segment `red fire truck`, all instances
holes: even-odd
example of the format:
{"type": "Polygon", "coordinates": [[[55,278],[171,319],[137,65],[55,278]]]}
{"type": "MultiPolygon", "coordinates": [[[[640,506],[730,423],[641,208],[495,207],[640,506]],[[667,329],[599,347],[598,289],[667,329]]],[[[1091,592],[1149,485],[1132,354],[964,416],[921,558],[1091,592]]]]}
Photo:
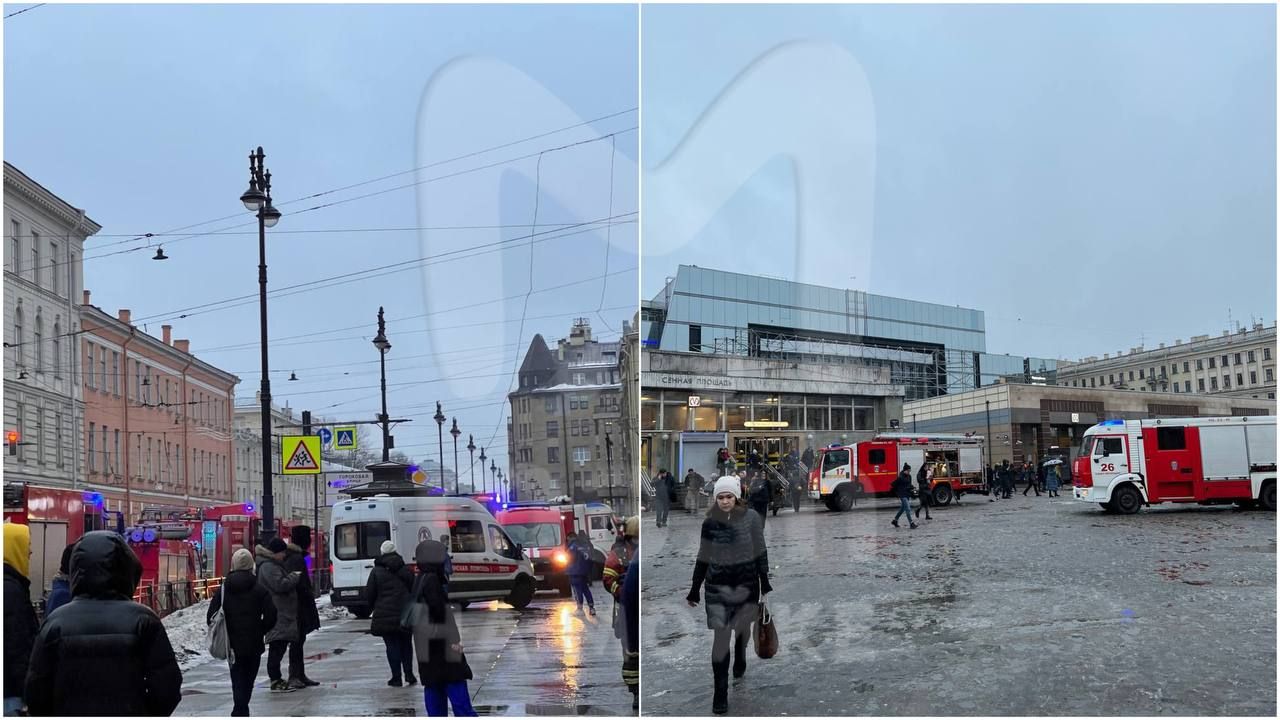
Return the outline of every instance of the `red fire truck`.
{"type": "Polygon", "coordinates": [[[983,469],[984,438],[979,436],[902,433],[883,433],[869,441],[846,445],[834,445],[822,449],[809,478],[809,494],[812,499],[821,500],[831,511],[846,511],[852,508],[857,497],[889,497],[891,484],[904,464],[910,464],[913,479],[923,463],[935,469],[932,484],[933,501],[939,505],[947,505],[961,494],[986,491],[983,469]]]}
{"type": "Polygon", "coordinates": [[[199,564],[199,551],[188,525],[181,522],[156,522],[148,521],[126,529],[125,538],[142,564],[142,575],[134,599],[150,607],[162,616],[203,599],[205,585],[202,580],[199,564]]]}
{"type": "Polygon", "coordinates": [[[124,533],[124,520],[120,512],[105,510],[102,496],[100,492],[43,487],[21,483],[5,483],[3,493],[4,522],[28,525],[31,532],[31,544],[30,585],[33,603],[47,596],[53,576],[57,573],[63,549],[90,531],[109,530],[124,533]]]}
{"type": "Polygon", "coordinates": [[[1074,496],[1079,500],[1098,503],[1105,511],[1133,515],[1144,505],[1166,502],[1181,503],[1259,505],[1268,510],[1276,510],[1276,421],[1274,416],[1231,417],[1175,419],[1109,420],[1086,430],[1081,450],[1073,464],[1074,496]]]}

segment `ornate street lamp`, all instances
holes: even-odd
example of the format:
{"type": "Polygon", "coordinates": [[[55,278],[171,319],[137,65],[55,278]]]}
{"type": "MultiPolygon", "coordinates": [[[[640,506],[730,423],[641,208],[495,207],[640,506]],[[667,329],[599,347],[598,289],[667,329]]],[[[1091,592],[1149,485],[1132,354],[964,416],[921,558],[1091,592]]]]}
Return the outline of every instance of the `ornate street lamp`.
{"type": "Polygon", "coordinates": [[[385,334],[384,308],[380,307],[378,313],[378,330],[377,334],[372,342],[379,351],[380,356],[381,393],[382,411],[379,419],[382,426],[382,459],[384,463],[389,462],[390,441],[389,424],[387,405],[385,363],[385,357],[391,346],[385,334]]]}
{"type": "MultiPolygon", "coordinates": [[[[458,439],[461,432],[457,425],[456,416],[452,422],[452,426],[450,433],[453,438],[454,454],[455,476],[455,495],[460,495],[459,486],[458,459],[457,457],[458,449],[457,443],[458,439]]],[[[474,487],[471,491],[474,492],[474,487]]]]}

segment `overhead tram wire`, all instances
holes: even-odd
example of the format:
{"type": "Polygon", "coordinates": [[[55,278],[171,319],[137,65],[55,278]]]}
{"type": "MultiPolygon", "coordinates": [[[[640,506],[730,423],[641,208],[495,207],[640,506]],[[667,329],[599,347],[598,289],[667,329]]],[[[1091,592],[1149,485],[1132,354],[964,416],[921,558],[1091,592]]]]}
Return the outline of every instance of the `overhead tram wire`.
{"type": "MultiPolygon", "coordinates": [[[[368,275],[395,268],[408,269],[420,264],[475,257],[503,249],[505,245],[527,239],[533,242],[534,233],[432,255],[420,257],[367,269],[349,272],[280,288],[270,291],[268,297],[278,297],[297,294],[285,291],[296,290],[326,283],[333,283],[323,287],[331,287],[355,280],[364,280],[388,274],[368,275]],[[367,274],[369,277],[354,277],[367,274]]],[[[169,319],[181,319],[197,313],[188,312],[224,305],[231,307],[251,301],[256,302],[257,294],[239,296],[188,307],[136,319],[135,322],[169,319]]],[[[548,231],[543,234],[562,233],[541,238],[536,242],[544,242],[596,231],[599,228],[587,227],[573,232],[564,232],[564,228],[548,231]]],[[[579,226],[593,225],[611,218],[580,223],[579,226]]],[[[639,214],[631,212],[616,216],[620,218],[639,214]]],[[[623,221],[618,224],[630,224],[635,221],[623,221]]]]}

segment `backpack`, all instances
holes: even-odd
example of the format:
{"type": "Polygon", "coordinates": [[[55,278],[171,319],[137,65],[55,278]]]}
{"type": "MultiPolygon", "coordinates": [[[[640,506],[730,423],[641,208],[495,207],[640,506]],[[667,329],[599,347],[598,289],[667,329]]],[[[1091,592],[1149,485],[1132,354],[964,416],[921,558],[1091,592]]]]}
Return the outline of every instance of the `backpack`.
{"type": "Polygon", "coordinates": [[[225,591],[226,587],[225,582],[221,587],[220,605],[208,627],[206,643],[210,654],[217,659],[227,660],[231,664],[235,663],[234,654],[230,647],[228,631],[226,627],[225,616],[225,591]]]}

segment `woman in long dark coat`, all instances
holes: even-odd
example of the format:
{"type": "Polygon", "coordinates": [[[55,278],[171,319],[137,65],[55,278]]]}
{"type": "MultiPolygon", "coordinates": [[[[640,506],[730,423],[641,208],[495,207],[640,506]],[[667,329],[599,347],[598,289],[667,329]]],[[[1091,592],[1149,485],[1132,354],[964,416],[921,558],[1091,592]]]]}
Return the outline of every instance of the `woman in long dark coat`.
{"type": "Polygon", "coordinates": [[[397,551],[394,543],[388,539],[380,547],[381,554],[375,561],[365,589],[366,598],[373,608],[371,622],[371,635],[383,638],[392,675],[387,684],[392,687],[411,686],[417,683],[413,668],[414,658],[411,633],[402,629],[400,623],[402,613],[409,599],[414,580],[413,574],[397,551]]]}
{"type": "Polygon", "coordinates": [[[233,661],[229,668],[232,686],[233,706],[230,716],[249,716],[249,705],[265,648],[264,637],[276,625],[277,611],[270,592],[258,582],[254,572],[254,556],[247,548],[240,548],[232,555],[232,570],[226,577],[221,588],[213,594],[207,613],[207,622],[211,622],[218,610],[222,609],[233,661]]]}
{"type": "Polygon", "coordinates": [[[746,669],[747,642],[762,598],[772,590],[768,577],[768,561],[761,518],[758,513],[741,503],[741,487],[737,478],[729,476],[717,481],[714,492],[716,502],[709,510],[702,526],[700,547],[694,571],[692,588],[687,598],[690,607],[696,607],[700,599],[700,591],[705,580],[707,625],[714,631],[712,654],[714,689],[712,713],[722,715],[728,712],[727,698],[730,643],[734,646],[734,678],[742,677],[746,669]]]}

